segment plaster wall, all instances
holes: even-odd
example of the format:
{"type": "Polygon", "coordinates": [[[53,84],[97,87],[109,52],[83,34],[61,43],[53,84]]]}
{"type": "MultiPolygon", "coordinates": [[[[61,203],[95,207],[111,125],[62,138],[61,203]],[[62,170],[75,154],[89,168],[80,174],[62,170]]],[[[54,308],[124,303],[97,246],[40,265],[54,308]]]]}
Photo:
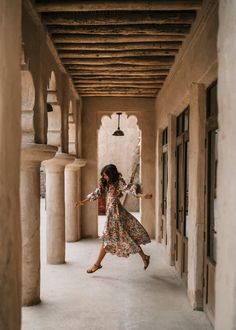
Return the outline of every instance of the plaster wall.
{"type": "MultiPolygon", "coordinates": [[[[186,107],[190,105],[190,123],[189,162],[189,180],[190,184],[189,193],[189,215],[188,219],[189,223],[188,258],[188,294],[191,304],[194,309],[202,309],[203,305],[202,293],[203,291],[203,243],[204,221],[203,207],[204,203],[204,194],[203,189],[198,189],[199,183],[203,182],[204,164],[204,159],[202,159],[202,152],[205,130],[205,108],[204,95],[208,86],[217,79],[217,42],[218,20],[218,2],[211,0],[204,0],[202,9],[198,14],[197,18],[178,56],[162,89],[155,102],[156,116],[156,130],[160,131],[168,126],[168,115],[176,116],[180,114],[186,107]]],[[[167,214],[172,218],[166,221],[172,226],[176,226],[173,220],[174,214],[172,209],[174,197],[170,190],[173,189],[173,184],[169,184],[167,195],[167,214]]],[[[172,183],[176,181],[175,160],[172,156],[168,158],[169,181],[172,183]]],[[[166,250],[169,263],[173,265],[173,247],[166,250]]],[[[156,188],[157,192],[161,191],[161,179],[160,175],[156,175],[156,188]]],[[[156,158],[157,170],[159,173],[161,167],[159,165],[161,155],[159,146],[159,151],[156,158]]],[[[160,210],[161,206],[160,202],[156,201],[156,214],[160,216],[161,212],[160,210]]],[[[174,246],[174,239],[175,235],[171,235],[173,241],[168,243],[174,246]]],[[[173,228],[167,228],[167,232],[172,232],[173,228]]],[[[157,223],[160,223],[160,219],[157,219],[157,223]]]]}
{"type": "MultiPolygon", "coordinates": [[[[128,115],[135,115],[138,119],[138,125],[141,130],[142,138],[141,155],[142,153],[141,164],[141,181],[145,192],[150,190],[154,195],[155,185],[155,145],[154,112],[154,99],[150,98],[141,98],[137,99],[133,98],[105,97],[83,98],[82,127],[82,152],[83,156],[87,161],[86,167],[82,169],[82,196],[84,197],[96,188],[98,183],[98,130],[101,124],[101,118],[105,115],[109,115],[119,111],[124,112],[128,115]]],[[[91,202],[81,208],[82,218],[81,217],[82,233],[82,237],[97,237],[97,202],[91,202]]],[[[142,216],[141,221],[148,231],[151,236],[154,237],[155,219],[154,199],[150,200],[142,200],[141,203],[142,216]]]]}
{"type": "Polygon", "coordinates": [[[17,330],[21,328],[21,237],[20,214],[19,187],[20,161],[21,121],[21,82],[20,69],[21,47],[21,1],[17,0],[14,1],[2,0],[0,2],[0,201],[0,293],[1,300],[0,305],[0,329],[5,330],[12,329],[17,330]]]}
{"type": "Polygon", "coordinates": [[[217,228],[218,237],[217,246],[216,292],[216,306],[215,329],[219,330],[223,329],[236,330],[236,259],[234,255],[236,250],[236,239],[235,241],[236,225],[235,217],[236,211],[236,205],[235,201],[236,191],[236,147],[235,143],[236,139],[236,113],[235,109],[236,105],[236,95],[235,91],[236,81],[236,1],[231,1],[221,0],[219,11],[219,26],[218,45],[219,67],[218,99],[219,111],[218,119],[219,123],[218,156],[219,154],[218,175],[218,206],[216,211],[216,215],[218,219],[217,228]]]}

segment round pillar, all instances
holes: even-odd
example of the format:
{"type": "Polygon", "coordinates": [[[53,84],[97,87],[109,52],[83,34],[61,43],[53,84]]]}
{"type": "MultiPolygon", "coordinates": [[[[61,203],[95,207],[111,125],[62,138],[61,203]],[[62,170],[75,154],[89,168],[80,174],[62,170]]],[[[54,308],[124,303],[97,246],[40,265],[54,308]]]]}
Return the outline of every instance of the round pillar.
{"type": "Polygon", "coordinates": [[[80,183],[78,178],[79,176],[80,168],[86,165],[86,161],[83,159],[75,159],[73,163],[67,165],[65,169],[65,212],[66,234],[66,242],[74,242],[80,240],[80,210],[74,207],[76,201],[80,196],[80,183]]]}
{"type": "Polygon", "coordinates": [[[33,305],[40,302],[40,167],[41,161],[54,156],[58,148],[52,146],[36,144],[26,144],[22,146],[21,157],[21,176],[20,189],[21,211],[22,244],[23,248],[22,253],[22,304],[25,306],[33,305]]]}
{"type": "Polygon", "coordinates": [[[57,153],[53,159],[43,162],[43,166],[45,167],[46,171],[46,204],[47,224],[46,228],[47,250],[47,264],[61,264],[65,262],[65,208],[64,185],[64,170],[66,165],[74,161],[74,157],[70,155],[63,153],[57,153]]]}

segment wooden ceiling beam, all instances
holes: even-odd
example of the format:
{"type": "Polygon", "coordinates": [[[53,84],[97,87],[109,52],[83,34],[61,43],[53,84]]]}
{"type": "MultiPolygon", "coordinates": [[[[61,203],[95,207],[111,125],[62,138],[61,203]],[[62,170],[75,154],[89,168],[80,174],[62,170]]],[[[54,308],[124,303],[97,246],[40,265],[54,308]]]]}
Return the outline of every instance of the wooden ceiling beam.
{"type": "Polygon", "coordinates": [[[93,0],[87,1],[77,0],[71,1],[57,2],[37,0],[36,4],[36,8],[38,12],[79,12],[86,11],[84,12],[93,11],[131,11],[135,10],[138,11],[147,10],[151,11],[162,10],[197,10],[201,8],[202,0],[176,0],[168,1],[160,0],[146,1],[142,0],[130,1],[126,0],[122,1],[111,0],[107,1],[101,0],[93,0]]]}
{"type": "Polygon", "coordinates": [[[115,64],[118,65],[120,64],[142,66],[165,65],[171,64],[175,61],[173,56],[162,56],[160,57],[142,57],[144,58],[138,57],[119,58],[91,59],[66,59],[68,58],[62,59],[62,63],[65,64],[91,65],[100,66],[115,64]]]}
{"type": "Polygon", "coordinates": [[[121,84],[125,85],[138,84],[143,84],[141,85],[148,84],[158,84],[158,83],[162,84],[164,81],[165,80],[155,79],[129,79],[125,80],[124,78],[120,79],[93,79],[95,80],[89,79],[73,79],[74,84],[82,84],[80,85],[87,84],[121,84]]]}
{"type": "Polygon", "coordinates": [[[163,83],[141,83],[121,83],[111,82],[107,83],[97,82],[99,83],[94,82],[86,83],[78,82],[74,82],[74,86],[81,88],[91,88],[89,87],[95,88],[93,87],[100,88],[107,88],[111,87],[118,88],[123,87],[142,88],[161,88],[163,85],[163,83]]]}
{"type": "Polygon", "coordinates": [[[99,93],[80,93],[78,90],[78,94],[82,97],[120,97],[137,98],[137,97],[144,98],[155,98],[158,93],[145,93],[141,94],[123,93],[109,93],[105,92],[99,93]]]}
{"type": "Polygon", "coordinates": [[[178,50],[183,42],[179,41],[177,42],[146,42],[140,43],[142,42],[124,43],[123,44],[109,43],[110,44],[104,43],[90,44],[84,43],[80,44],[76,43],[57,43],[56,48],[57,46],[57,50],[67,50],[80,51],[78,50],[85,51],[114,51],[137,50],[144,50],[149,49],[163,50],[167,49],[174,50],[178,50]]]}
{"type": "Polygon", "coordinates": [[[78,90],[89,91],[96,91],[100,92],[104,91],[117,92],[130,92],[130,91],[134,93],[139,93],[143,91],[144,90],[148,92],[154,92],[161,88],[146,88],[140,87],[136,88],[130,87],[108,87],[104,86],[106,87],[95,87],[97,88],[90,87],[86,88],[78,87],[76,87],[80,89],[78,90]]]}
{"type": "Polygon", "coordinates": [[[72,77],[73,82],[76,83],[98,83],[121,82],[124,84],[135,83],[141,83],[139,82],[146,83],[164,83],[165,79],[160,79],[163,77],[157,77],[157,78],[152,76],[145,78],[143,76],[135,77],[136,78],[130,77],[115,77],[109,78],[109,75],[108,77],[104,77],[96,78],[90,77],[92,78],[87,77],[77,78],[75,79],[72,77]]]}
{"type": "Polygon", "coordinates": [[[51,36],[52,40],[55,44],[60,43],[79,43],[77,44],[84,43],[119,43],[136,42],[134,43],[141,42],[162,42],[179,41],[183,41],[185,37],[186,36],[174,35],[162,35],[150,36],[152,35],[146,36],[137,35],[121,36],[123,35],[112,36],[88,35],[76,34],[72,35],[64,34],[52,34],[51,36]]]}
{"type": "Polygon", "coordinates": [[[109,58],[113,58],[117,57],[121,58],[123,57],[138,56],[172,56],[177,54],[177,50],[163,50],[157,49],[159,50],[137,50],[114,52],[106,52],[92,51],[94,52],[88,51],[89,52],[83,51],[75,51],[77,52],[69,51],[58,51],[60,58],[109,58]]]}
{"type": "MultiPolygon", "coordinates": [[[[93,88],[100,90],[102,88],[109,90],[111,88],[115,88],[119,90],[122,86],[120,85],[90,85],[92,86],[86,85],[88,86],[82,85],[75,85],[75,88],[79,88],[80,91],[89,90],[91,90],[93,88]]],[[[131,87],[135,89],[135,88],[142,89],[151,89],[149,88],[157,89],[161,89],[162,85],[147,85],[149,86],[141,85],[131,85],[131,87]]]]}
{"type": "Polygon", "coordinates": [[[54,25],[48,26],[48,31],[52,34],[84,34],[89,35],[87,34],[116,35],[155,35],[159,34],[178,35],[184,36],[183,35],[189,32],[191,24],[172,24],[167,25],[167,24],[156,25],[147,25],[146,26],[140,25],[129,25],[115,26],[117,25],[109,26],[78,26],[66,26],[54,25]]]}
{"type": "Polygon", "coordinates": [[[147,77],[148,78],[152,77],[154,78],[158,77],[160,78],[164,78],[168,75],[169,71],[170,70],[166,70],[152,71],[154,70],[138,71],[131,72],[123,71],[118,71],[112,72],[108,70],[104,69],[103,71],[99,71],[98,73],[94,73],[85,69],[85,71],[79,70],[81,71],[74,70],[70,70],[68,71],[71,77],[73,78],[90,79],[90,77],[93,79],[102,79],[107,77],[108,78],[120,78],[124,77],[125,78],[129,78],[129,77],[133,79],[136,78],[143,79],[143,77],[147,77]]]}
{"type": "Polygon", "coordinates": [[[61,12],[58,16],[58,13],[43,13],[41,16],[43,23],[50,25],[99,25],[128,25],[133,24],[137,25],[156,24],[192,24],[196,16],[195,11],[178,11],[174,12],[168,11],[148,11],[146,7],[146,10],[141,12],[137,11],[123,12],[116,11],[100,12],[61,12]]]}
{"type": "Polygon", "coordinates": [[[154,71],[163,70],[167,71],[171,68],[171,64],[155,65],[150,66],[142,65],[124,65],[126,64],[118,65],[116,64],[106,65],[106,67],[102,66],[94,65],[87,65],[69,64],[65,64],[65,67],[68,71],[69,72],[76,70],[80,73],[80,71],[92,71],[93,74],[97,74],[101,72],[110,71],[108,72],[113,73],[121,71],[126,71],[126,73],[141,71],[153,70],[154,71]]]}
{"type": "Polygon", "coordinates": [[[132,90],[126,91],[119,91],[121,90],[110,91],[112,90],[108,91],[109,90],[105,91],[106,90],[102,91],[95,90],[87,91],[79,91],[81,90],[77,88],[77,90],[79,93],[86,94],[94,94],[94,93],[102,95],[103,94],[109,94],[107,95],[116,94],[125,94],[142,95],[147,95],[145,94],[151,95],[155,95],[160,90],[148,91],[147,90],[140,92],[142,91],[130,91],[132,90]]]}

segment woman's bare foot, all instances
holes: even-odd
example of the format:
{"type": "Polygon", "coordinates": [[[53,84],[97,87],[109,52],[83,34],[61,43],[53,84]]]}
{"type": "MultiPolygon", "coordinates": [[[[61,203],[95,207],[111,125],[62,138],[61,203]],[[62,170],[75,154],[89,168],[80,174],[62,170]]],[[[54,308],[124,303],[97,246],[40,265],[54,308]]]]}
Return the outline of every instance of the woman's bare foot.
{"type": "Polygon", "coordinates": [[[102,267],[101,265],[94,264],[92,267],[87,270],[87,273],[93,273],[99,269],[103,268],[102,267]]]}

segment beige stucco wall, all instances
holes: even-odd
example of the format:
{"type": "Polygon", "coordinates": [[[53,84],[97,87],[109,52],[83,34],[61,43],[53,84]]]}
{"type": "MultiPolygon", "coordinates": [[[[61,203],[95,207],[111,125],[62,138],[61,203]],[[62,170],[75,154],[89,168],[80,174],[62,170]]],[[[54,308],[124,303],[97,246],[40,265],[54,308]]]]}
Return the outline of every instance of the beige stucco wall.
{"type": "MultiPolygon", "coordinates": [[[[202,10],[199,14],[192,28],[191,32],[179,53],[161,92],[156,100],[155,106],[156,112],[156,130],[163,129],[168,126],[168,115],[171,114],[175,116],[179,114],[190,104],[190,133],[189,174],[190,185],[189,196],[189,213],[188,270],[188,294],[193,308],[202,308],[202,290],[203,285],[202,281],[203,265],[203,237],[204,225],[203,212],[199,210],[199,201],[204,201],[203,196],[203,190],[196,188],[201,181],[204,163],[200,158],[202,154],[202,134],[204,138],[205,126],[200,113],[205,111],[205,104],[202,99],[206,89],[217,77],[217,42],[218,14],[217,1],[209,0],[204,0],[202,10]]],[[[167,212],[171,218],[168,223],[174,225],[173,216],[173,201],[174,197],[170,190],[174,188],[173,182],[175,182],[175,162],[172,156],[172,163],[169,164],[171,168],[171,178],[169,175],[168,195],[169,199],[168,202],[167,212]]],[[[156,189],[159,194],[161,188],[160,175],[156,175],[156,189]]],[[[156,158],[157,167],[157,171],[160,171],[160,148],[156,158]]],[[[160,216],[160,201],[156,200],[156,214],[160,216]]],[[[169,248],[167,257],[170,263],[172,263],[173,256],[169,248]]],[[[168,244],[174,244],[174,235],[172,235],[173,241],[168,244]]],[[[157,219],[158,224],[161,219],[157,219]]]]}
{"type": "Polygon", "coordinates": [[[218,219],[217,228],[217,234],[218,238],[217,245],[216,293],[216,307],[215,330],[225,329],[230,330],[236,330],[236,260],[235,256],[236,246],[236,241],[235,237],[236,229],[236,223],[235,219],[236,211],[236,147],[235,143],[236,139],[236,93],[235,93],[236,79],[236,1],[231,1],[221,0],[219,14],[219,32],[218,45],[219,67],[218,97],[219,113],[218,117],[219,123],[219,127],[218,154],[219,158],[218,171],[218,207],[216,211],[216,215],[218,219]]]}
{"type": "Polygon", "coordinates": [[[7,0],[0,0],[0,7],[0,88],[0,202],[0,295],[1,299],[0,306],[0,329],[4,330],[11,329],[17,330],[21,328],[21,239],[20,212],[19,189],[20,160],[20,150],[21,128],[20,122],[21,92],[20,84],[21,78],[20,74],[21,32],[20,24],[21,20],[21,1],[18,0],[11,2],[7,0]]]}
{"type": "MultiPolygon", "coordinates": [[[[98,167],[98,149],[97,144],[98,134],[98,130],[101,124],[101,118],[106,114],[110,115],[119,111],[124,112],[129,115],[135,115],[138,119],[138,125],[141,130],[142,138],[141,155],[142,153],[141,168],[141,179],[144,191],[149,191],[154,193],[155,187],[155,140],[154,117],[154,100],[150,98],[141,98],[137,99],[133,98],[105,97],[95,97],[91,98],[83,98],[82,126],[82,152],[83,156],[87,161],[86,167],[82,169],[82,196],[85,196],[96,188],[98,181],[97,171],[98,167]]],[[[86,204],[82,209],[82,237],[97,237],[97,202],[86,204]]],[[[152,237],[154,237],[155,220],[154,217],[154,199],[150,200],[142,200],[141,204],[142,214],[142,222],[152,237]]]]}

